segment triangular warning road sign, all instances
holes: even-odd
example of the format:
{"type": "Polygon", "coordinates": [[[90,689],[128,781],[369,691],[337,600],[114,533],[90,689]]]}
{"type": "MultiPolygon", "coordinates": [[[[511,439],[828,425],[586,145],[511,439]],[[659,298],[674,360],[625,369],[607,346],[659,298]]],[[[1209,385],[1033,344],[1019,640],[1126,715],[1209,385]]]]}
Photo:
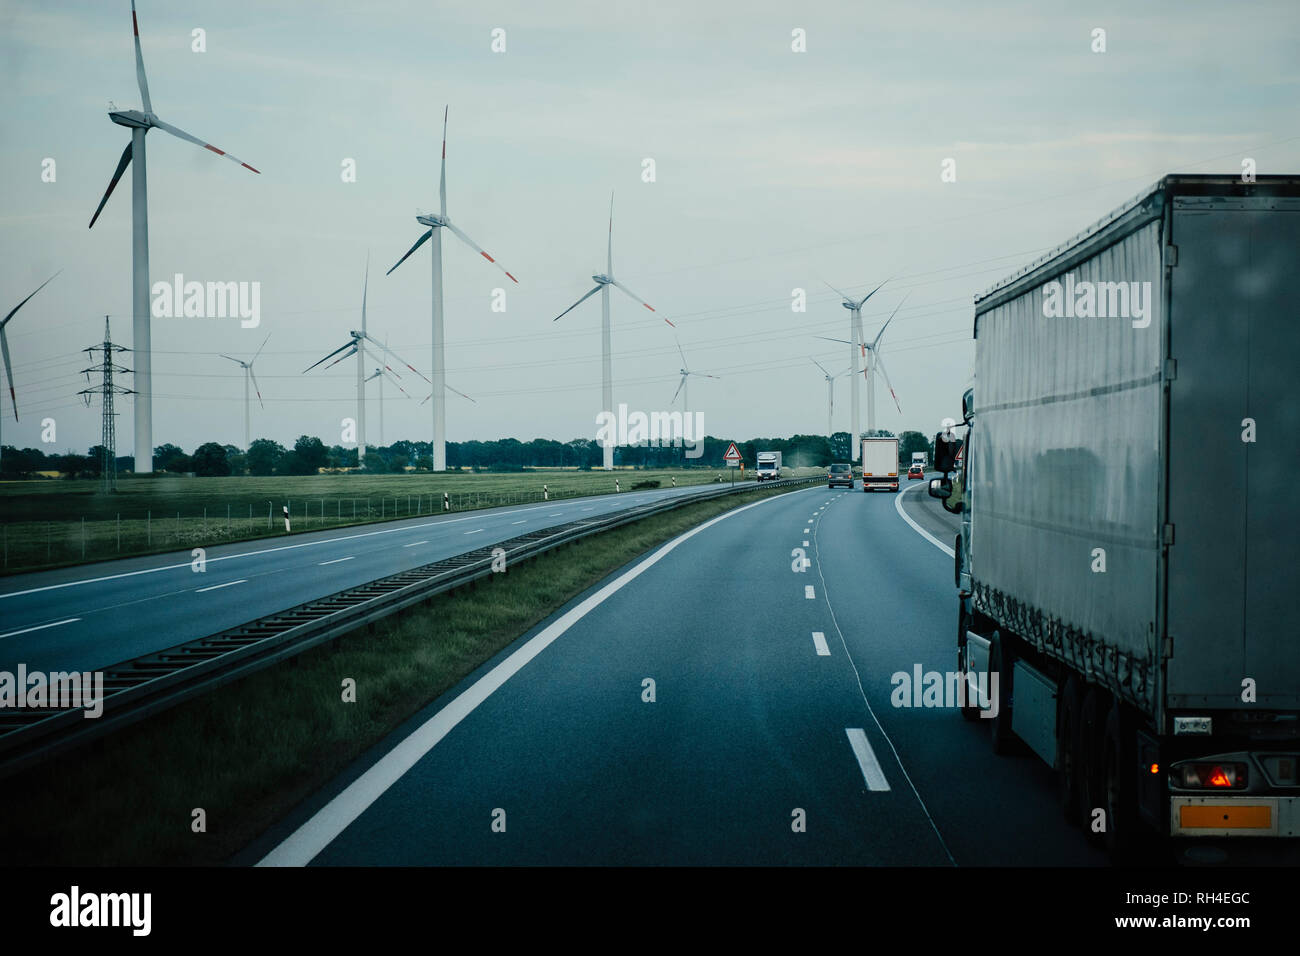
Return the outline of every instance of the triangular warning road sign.
{"type": "Polygon", "coordinates": [[[742,457],[735,443],[732,441],[723,457],[727,461],[740,461],[742,457]]]}

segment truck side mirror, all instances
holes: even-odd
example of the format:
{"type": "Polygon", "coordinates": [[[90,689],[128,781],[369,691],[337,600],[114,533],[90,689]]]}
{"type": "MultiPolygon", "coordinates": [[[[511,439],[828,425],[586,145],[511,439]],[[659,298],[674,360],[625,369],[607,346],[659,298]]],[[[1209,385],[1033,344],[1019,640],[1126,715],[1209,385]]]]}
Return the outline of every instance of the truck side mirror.
{"type": "Polygon", "coordinates": [[[950,497],[952,493],[952,484],[950,480],[946,478],[934,478],[929,481],[928,492],[931,497],[939,499],[946,499],[950,497]]]}
{"type": "Polygon", "coordinates": [[[960,441],[950,430],[936,434],[935,440],[935,469],[946,474],[954,470],[956,457],[961,445],[960,441]]]}

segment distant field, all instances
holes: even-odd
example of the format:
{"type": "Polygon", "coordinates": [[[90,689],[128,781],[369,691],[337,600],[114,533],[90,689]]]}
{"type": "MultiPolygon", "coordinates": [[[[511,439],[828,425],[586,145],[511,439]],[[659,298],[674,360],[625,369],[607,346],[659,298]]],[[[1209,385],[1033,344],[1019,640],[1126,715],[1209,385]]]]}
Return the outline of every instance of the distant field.
{"type": "MultiPolygon", "coordinates": [[[[728,469],[684,469],[593,471],[570,469],[540,469],[522,473],[354,474],[285,477],[159,478],[123,478],[116,494],[103,493],[100,482],[89,480],[43,480],[0,482],[0,543],[3,553],[0,571],[7,573],[273,536],[284,536],[282,506],[290,506],[293,533],[441,512],[444,492],[453,511],[540,501],[545,487],[551,499],[611,493],[631,491],[640,482],[658,482],[657,487],[685,486],[733,480],[728,469]]],[[[812,473],[819,469],[785,469],[790,474],[812,473]]]]}

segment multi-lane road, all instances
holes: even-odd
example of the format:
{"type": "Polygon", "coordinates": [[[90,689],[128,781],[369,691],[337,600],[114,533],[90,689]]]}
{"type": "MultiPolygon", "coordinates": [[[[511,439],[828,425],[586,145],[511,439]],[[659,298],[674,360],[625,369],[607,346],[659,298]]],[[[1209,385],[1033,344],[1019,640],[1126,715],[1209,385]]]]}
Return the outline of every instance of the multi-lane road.
{"type": "Polygon", "coordinates": [[[750,504],[705,523],[608,578],[521,638],[400,729],[246,851],[237,862],[277,865],[404,864],[684,864],[1097,865],[1105,860],[1061,819],[1051,772],[1034,758],[993,756],[984,721],[967,722],[947,707],[897,707],[895,674],[953,670],[955,614],[950,548],[956,522],[933,505],[917,481],[899,496],[810,488],[750,504]]]}
{"type": "Polygon", "coordinates": [[[172,647],[338,591],[526,533],[670,497],[695,495],[718,486],[703,485],[588,497],[359,526],[207,548],[202,572],[197,571],[190,551],[109,562],[5,578],[0,584],[0,671],[22,662],[31,670],[96,670],[137,656],[172,647]]]}

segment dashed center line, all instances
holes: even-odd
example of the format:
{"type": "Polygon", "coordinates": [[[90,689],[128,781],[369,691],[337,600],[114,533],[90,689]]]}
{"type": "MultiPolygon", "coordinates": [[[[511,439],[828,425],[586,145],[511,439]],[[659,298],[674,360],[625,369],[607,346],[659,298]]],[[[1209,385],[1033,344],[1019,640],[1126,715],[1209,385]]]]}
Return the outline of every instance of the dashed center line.
{"type": "Polygon", "coordinates": [[[72,618],[35,626],[2,634],[0,634],[0,639],[49,628],[63,625],[81,620],[81,618],[72,618]]]}
{"type": "Polygon", "coordinates": [[[830,652],[825,637],[824,632],[812,632],[812,636],[818,656],[829,656],[830,652]]]}
{"type": "Polygon", "coordinates": [[[846,733],[859,764],[868,788],[873,791],[889,791],[890,787],[879,763],[867,739],[865,732],[860,728],[846,728],[846,733]]]}
{"type": "Polygon", "coordinates": [[[805,585],[805,597],[808,599],[815,599],[815,593],[813,585],[805,585]]]}
{"type": "Polygon", "coordinates": [[[419,541],[410,543],[403,546],[403,547],[408,548],[428,543],[427,539],[419,541]]]}
{"type": "Polygon", "coordinates": [[[521,520],[513,522],[512,521],[512,525],[516,525],[524,523],[526,523],[526,518],[525,520],[521,520]]]}
{"type": "Polygon", "coordinates": [[[356,556],[350,556],[318,563],[318,566],[322,566],[351,560],[356,556]]]}
{"type": "Polygon", "coordinates": [[[196,589],[196,593],[202,593],[219,589],[243,583],[247,583],[247,579],[241,579],[232,581],[217,585],[196,589]]]}
{"type": "Polygon", "coordinates": [[[802,546],[805,547],[809,547],[810,545],[809,540],[803,540],[802,542],[802,546]]]}

